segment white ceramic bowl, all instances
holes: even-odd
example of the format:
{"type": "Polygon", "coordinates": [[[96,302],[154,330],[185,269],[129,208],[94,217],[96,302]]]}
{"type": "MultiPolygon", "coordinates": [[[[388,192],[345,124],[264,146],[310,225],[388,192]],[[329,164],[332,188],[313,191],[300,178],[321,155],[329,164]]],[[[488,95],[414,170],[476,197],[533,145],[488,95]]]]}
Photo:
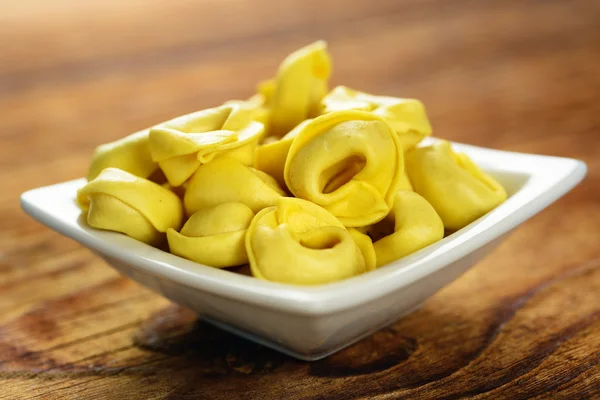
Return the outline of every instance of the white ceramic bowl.
{"type": "Polygon", "coordinates": [[[169,299],[194,310],[204,319],[226,330],[303,360],[315,360],[331,354],[353,343],[416,309],[435,292],[455,279],[499,244],[506,234],[565,194],[583,179],[587,169],[583,162],[571,159],[499,151],[454,143],[455,150],[466,154],[504,185],[510,195],[506,202],[463,229],[420,251],[372,272],[339,282],[313,287],[278,284],[198,264],[152,247],[120,234],[92,229],[85,224],[74,201],[77,189],[86,182],[82,179],[31,190],[21,196],[22,208],[33,218],[88,247],[119,271],[169,299]]]}

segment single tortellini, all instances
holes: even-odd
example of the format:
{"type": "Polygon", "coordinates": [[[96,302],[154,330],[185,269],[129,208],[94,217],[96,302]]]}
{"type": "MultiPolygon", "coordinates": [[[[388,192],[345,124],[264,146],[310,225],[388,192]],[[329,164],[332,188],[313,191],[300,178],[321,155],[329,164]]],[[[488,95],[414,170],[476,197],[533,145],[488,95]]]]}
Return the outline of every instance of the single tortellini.
{"type": "Polygon", "coordinates": [[[318,41],[296,51],[288,56],[281,64],[274,80],[263,82],[259,87],[259,92],[267,99],[270,110],[270,122],[269,126],[270,134],[281,137],[305,119],[317,116],[320,111],[320,102],[327,92],[327,83],[331,73],[331,58],[327,50],[326,42],[318,41]]]}
{"type": "Polygon", "coordinates": [[[151,129],[149,135],[150,150],[153,160],[157,162],[172,186],[179,186],[192,176],[199,166],[209,162],[217,157],[225,155],[230,158],[234,158],[247,165],[252,165],[254,157],[254,152],[259,140],[264,132],[264,125],[252,119],[253,115],[253,109],[235,104],[227,104],[214,108],[208,109],[182,116],[156,126],[151,129]]]}
{"type": "Polygon", "coordinates": [[[358,110],[369,111],[384,118],[396,132],[403,147],[404,151],[408,151],[421,141],[425,137],[431,135],[432,129],[427,116],[424,105],[418,100],[373,95],[357,91],[344,86],[336,86],[323,100],[323,113],[351,109],[358,110]]]}
{"type": "Polygon", "coordinates": [[[302,122],[279,140],[271,141],[260,146],[256,149],[255,167],[275,178],[282,187],[285,187],[284,171],[285,163],[289,150],[295,138],[298,134],[312,119],[308,119],[302,122]]]}
{"type": "Polygon", "coordinates": [[[255,213],[267,207],[275,205],[279,197],[285,196],[285,192],[280,188],[275,179],[263,172],[247,166],[234,159],[222,157],[200,167],[189,181],[189,185],[184,196],[185,211],[190,215],[203,208],[214,206],[227,202],[239,202],[245,204],[255,213]]]}
{"type": "Polygon", "coordinates": [[[115,141],[98,146],[94,152],[87,176],[88,182],[97,177],[105,168],[117,168],[143,178],[147,178],[155,172],[158,168],[157,163],[153,161],[150,151],[148,136],[149,130],[144,130],[115,141]]]}
{"type": "Polygon", "coordinates": [[[359,227],[372,224],[384,218],[389,212],[400,183],[403,171],[403,153],[396,134],[385,120],[369,112],[351,110],[333,112],[316,118],[304,126],[296,136],[288,153],[284,170],[284,177],[288,188],[296,196],[313,202],[325,208],[339,219],[347,227],[359,227]]]}
{"type": "Polygon", "coordinates": [[[415,191],[425,198],[439,214],[447,230],[454,231],[462,228],[493,209],[507,199],[507,193],[501,184],[484,172],[464,154],[454,152],[448,142],[440,141],[430,146],[418,148],[406,154],[406,169],[415,191]]]}
{"type": "Polygon", "coordinates": [[[174,229],[167,229],[167,237],[171,253],[205,265],[219,268],[236,266],[248,263],[248,259],[245,247],[245,236],[254,214],[250,208],[244,204],[231,202],[199,210],[192,214],[179,233],[174,229]]]}
{"type": "Polygon", "coordinates": [[[336,281],[366,272],[367,263],[363,254],[348,230],[333,215],[323,208],[311,202],[296,198],[282,197],[277,200],[277,205],[260,211],[253,219],[246,236],[246,247],[253,276],[261,279],[278,282],[303,285],[321,284],[336,281]]]}
{"type": "Polygon", "coordinates": [[[86,215],[88,225],[94,228],[119,232],[146,243],[154,245],[160,243],[164,238],[164,233],[170,228],[177,229],[181,226],[183,215],[182,203],[178,196],[160,185],[122,170],[114,168],[105,168],[96,178],[89,182],[78,191],[77,202],[86,215]]]}
{"type": "Polygon", "coordinates": [[[372,235],[375,241],[373,245],[375,250],[377,267],[382,266],[419,250],[442,239],[444,235],[444,226],[441,219],[431,205],[425,199],[415,192],[407,190],[399,190],[397,194],[390,214],[383,220],[369,228],[368,232],[372,235]]]}

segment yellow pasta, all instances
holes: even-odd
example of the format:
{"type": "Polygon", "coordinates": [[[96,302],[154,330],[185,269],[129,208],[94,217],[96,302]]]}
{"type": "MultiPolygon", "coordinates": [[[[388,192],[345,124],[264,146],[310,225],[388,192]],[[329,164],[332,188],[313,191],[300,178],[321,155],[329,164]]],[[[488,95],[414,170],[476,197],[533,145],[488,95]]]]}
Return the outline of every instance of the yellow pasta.
{"type": "Polygon", "coordinates": [[[323,113],[345,110],[361,110],[371,112],[384,118],[397,133],[404,151],[408,151],[421,141],[425,137],[431,135],[432,129],[426,114],[425,108],[421,102],[417,100],[373,95],[357,91],[344,86],[338,86],[331,91],[323,100],[323,113]]]}
{"type": "Polygon", "coordinates": [[[180,117],[156,126],[150,130],[149,137],[150,150],[153,160],[157,162],[172,186],[179,186],[192,176],[199,166],[207,163],[219,156],[234,158],[246,165],[252,165],[256,146],[264,131],[264,125],[252,119],[254,111],[250,108],[234,104],[227,104],[218,107],[197,112],[180,117]]]}
{"type": "Polygon", "coordinates": [[[120,232],[149,244],[156,244],[164,238],[164,233],[170,228],[177,229],[181,226],[183,215],[181,200],[175,194],[158,184],[115,168],[106,168],[95,178],[79,190],[77,196],[77,202],[85,213],[88,225],[94,228],[120,232]]]}
{"type": "Polygon", "coordinates": [[[302,285],[311,285],[332,282],[362,273],[367,270],[367,263],[363,254],[348,230],[330,212],[315,204],[298,198],[280,197],[275,206],[264,209],[254,217],[246,235],[246,247],[253,276],[265,280],[302,285]]]}
{"type": "Polygon", "coordinates": [[[167,230],[167,235],[170,251],[175,254],[199,263],[219,268],[246,264],[248,260],[244,241],[247,229],[254,215],[249,207],[241,203],[224,203],[216,206],[205,208],[194,213],[179,232],[174,229],[167,230]]]}
{"type": "Polygon", "coordinates": [[[273,77],[257,84],[257,93],[246,100],[231,100],[215,107],[184,115],[96,148],[88,173],[88,183],[78,191],[77,200],[89,227],[119,232],[160,248],[167,240],[170,253],[218,269],[250,264],[238,270],[260,279],[298,285],[315,285],[338,281],[381,267],[441,240],[445,232],[459,230],[502,203],[508,197],[504,188],[463,154],[455,153],[448,142],[441,141],[427,147],[419,143],[433,132],[424,106],[419,100],[369,94],[340,85],[328,91],[332,62],[325,41],[317,41],[286,56],[273,77]]]}
{"type": "Polygon", "coordinates": [[[298,125],[282,138],[259,146],[256,151],[255,165],[257,169],[262,171],[275,178],[282,187],[285,187],[284,168],[289,150],[295,138],[298,134],[312,119],[307,119],[298,125]]]}
{"type": "Polygon", "coordinates": [[[259,92],[267,99],[270,110],[270,134],[281,137],[307,118],[316,117],[320,111],[320,102],[327,92],[327,83],[331,73],[331,58],[327,51],[326,41],[318,41],[296,51],[288,56],[281,64],[274,80],[263,82],[259,87],[259,92]]]}
{"type": "Polygon", "coordinates": [[[311,201],[325,208],[338,218],[347,227],[358,227],[372,224],[384,218],[388,213],[400,184],[403,171],[403,154],[396,134],[382,118],[368,112],[351,110],[334,112],[318,117],[303,127],[293,141],[286,160],[284,175],[287,186],[295,196],[311,201]]]}
{"type": "Polygon", "coordinates": [[[239,202],[245,204],[255,213],[262,209],[276,204],[278,198],[286,194],[272,177],[251,167],[246,166],[236,160],[225,157],[222,157],[200,167],[190,181],[184,197],[185,211],[190,215],[203,208],[209,207],[228,202],[239,202]]]}
{"type": "Polygon", "coordinates": [[[484,172],[465,155],[453,151],[449,143],[445,141],[441,141],[433,145],[416,149],[406,154],[406,169],[415,191],[425,198],[434,208],[441,218],[447,230],[455,231],[469,224],[496,207],[507,199],[506,190],[493,178],[484,172]]]}
{"type": "Polygon", "coordinates": [[[143,178],[148,178],[152,173],[158,169],[158,164],[152,160],[148,139],[149,130],[144,130],[130,135],[118,140],[98,146],[95,151],[88,171],[87,178],[90,181],[97,177],[105,168],[117,168],[143,178]]]}
{"type": "Polygon", "coordinates": [[[443,238],[444,234],[444,224],[432,206],[422,197],[417,193],[407,190],[400,190],[396,197],[390,214],[383,220],[369,229],[375,240],[373,245],[376,255],[377,267],[382,266],[419,250],[443,238]]]}

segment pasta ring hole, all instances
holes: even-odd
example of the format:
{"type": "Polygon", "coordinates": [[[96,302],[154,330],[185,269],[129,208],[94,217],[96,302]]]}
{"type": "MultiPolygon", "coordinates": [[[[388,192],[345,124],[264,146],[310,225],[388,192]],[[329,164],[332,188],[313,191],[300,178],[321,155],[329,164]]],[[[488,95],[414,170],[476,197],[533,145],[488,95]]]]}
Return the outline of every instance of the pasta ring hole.
{"type": "Polygon", "coordinates": [[[366,166],[366,158],[361,155],[351,155],[327,168],[321,173],[320,180],[322,193],[327,194],[331,193],[338,189],[347,183],[366,166]]]}

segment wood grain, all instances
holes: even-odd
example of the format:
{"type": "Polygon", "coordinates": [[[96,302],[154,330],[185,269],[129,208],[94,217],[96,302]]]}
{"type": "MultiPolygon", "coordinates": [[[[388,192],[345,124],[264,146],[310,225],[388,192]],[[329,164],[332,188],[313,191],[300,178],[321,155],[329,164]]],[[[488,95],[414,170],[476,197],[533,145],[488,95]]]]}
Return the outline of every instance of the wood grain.
{"type": "Polygon", "coordinates": [[[78,399],[285,398],[289,399],[504,398],[600,399],[600,51],[600,1],[504,0],[485,2],[472,0],[292,1],[255,0],[85,1],[0,0],[0,183],[0,399],[78,399]],[[177,115],[250,95],[256,82],[270,76],[283,56],[298,47],[318,38],[328,39],[334,59],[335,82],[378,93],[419,98],[426,103],[437,136],[499,149],[574,157],[588,162],[588,178],[571,193],[516,230],[492,255],[429,300],[419,311],[347,349],[317,363],[300,362],[200,323],[192,312],[172,304],[120,275],[79,245],[37,224],[19,210],[18,195],[27,189],[83,176],[94,146],[177,115]]]}

